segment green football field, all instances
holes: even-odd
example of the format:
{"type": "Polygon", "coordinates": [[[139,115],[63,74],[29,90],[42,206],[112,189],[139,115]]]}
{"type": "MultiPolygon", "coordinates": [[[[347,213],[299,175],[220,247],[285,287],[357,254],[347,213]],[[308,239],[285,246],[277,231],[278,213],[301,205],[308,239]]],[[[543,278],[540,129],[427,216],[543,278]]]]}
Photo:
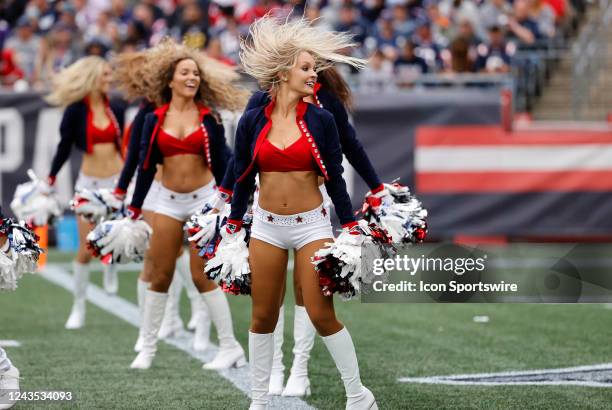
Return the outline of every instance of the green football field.
{"type": "MultiPolygon", "coordinates": [[[[363,382],[373,391],[381,409],[442,409],[447,408],[496,409],[551,409],[612,408],[612,388],[569,386],[459,386],[401,383],[398,378],[570,367],[612,362],[612,311],[602,304],[580,305],[520,305],[362,304],[356,301],[346,303],[338,300],[336,304],[339,317],[351,332],[358,354],[363,382]],[[472,317],[487,315],[491,320],[487,323],[475,323],[472,317]]],[[[0,294],[0,340],[17,340],[22,346],[5,348],[22,374],[21,389],[27,391],[72,391],[75,397],[72,403],[53,402],[19,403],[15,408],[178,409],[247,409],[249,402],[245,394],[216,372],[201,369],[201,362],[182,351],[160,342],[154,368],[144,372],[130,370],[129,365],[135,355],[132,349],[137,333],[136,327],[89,303],[86,329],[68,332],[63,327],[71,306],[71,295],[65,290],[35,275],[28,275],[20,282],[18,291],[0,294]]],[[[344,390],[337,371],[322,342],[317,339],[310,363],[310,378],[314,395],[304,400],[311,406],[323,409],[340,409],[344,407],[344,390]]],[[[246,351],[250,309],[249,297],[230,296],[236,334],[246,351]]],[[[285,367],[291,367],[293,296],[288,292],[286,303],[285,345],[285,367]]],[[[136,272],[121,272],[120,297],[136,303],[136,272]]],[[[50,263],[65,267],[71,256],[51,252],[50,263]]],[[[182,313],[186,322],[189,315],[189,302],[185,294],[182,299],[182,313]]],[[[101,272],[93,272],[92,281],[101,287],[101,272]]]]}

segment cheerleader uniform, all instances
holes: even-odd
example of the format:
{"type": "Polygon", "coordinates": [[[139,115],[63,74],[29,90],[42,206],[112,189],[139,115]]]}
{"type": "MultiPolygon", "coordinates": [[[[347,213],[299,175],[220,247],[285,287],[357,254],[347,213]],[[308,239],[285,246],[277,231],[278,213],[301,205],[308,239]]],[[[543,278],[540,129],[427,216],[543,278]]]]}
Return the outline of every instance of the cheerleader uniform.
{"type": "MultiPolygon", "coordinates": [[[[193,133],[180,140],[167,133],[161,126],[169,107],[168,103],[146,116],[141,137],[140,167],[131,204],[128,210],[132,218],[136,218],[140,215],[144,199],[153,181],[157,164],[163,163],[163,158],[178,155],[191,154],[203,156],[214,177],[213,181],[189,193],[175,192],[161,185],[157,199],[155,212],[183,222],[209,202],[213,202],[217,197],[215,181],[220,183],[232,154],[226,143],[223,126],[219,124],[208,107],[200,106],[201,127],[193,133]]],[[[231,314],[226,298],[219,287],[214,290],[201,294],[201,300],[206,306],[217,331],[220,349],[213,361],[203,366],[208,369],[218,369],[245,364],[244,352],[234,337],[231,314]]],[[[143,341],[142,349],[130,367],[138,369],[145,369],[149,368],[156,352],[157,338],[168,294],[146,290],[142,325],[143,341]]]]}
{"type": "MultiPolygon", "coordinates": [[[[108,126],[104,129],[97,128],[93,123],[93,112],[91,111],[89,97],[85,98],[66,107],[60,125],[60,141],[55,155],[52,162],[48,180],[49,185],[53,186],[57,175],[69,157],[73,146],[82,151],[89,154],[93,153],[93,145],[101,143],[114,143],[119,153],[121,145],[120,140],[124,123],[125,104],[121,102],[112,102],[105,100],[105,109],[110,121],[108,126]]],[[[65,325],[66,329],[78,329],[84,326],[85,316],[85,304],[86,292],[89,279],[89,264],[84,264],[74,261],[73,266],[74,290],[73,288],[74,301],[71,313],[65,325]]],[[[75,190],[94,190],[102,188],[113,189],[117,176],[99,178],[86,175],[80,171],[75,186],[75,190]]],[[[105,289],[110,293],[116,293],[118,282],[115,264],[103,265],[105,289]]]]}
{"type": "MultiPolygon", "coordinates": [[[[318,107],[299,101],[296,110],[296,121],[301,134],[300,138],[283,152],[267,142],[267,135],[272,126],[271,117],[275,102],[271,101],[266,107],[256,107],[244,113],[237,128],[234,173],[238,176],[234,189],[227,229],[231,233],[239,230],[248,205],[248,200],[255,186],[255,177],[258,172],[274,171],[316,170],[325,178],[325,184],[343,228],[349,229],[357,225],[352,212],[351,204],[342,175],[342,152],[334,119],[330,113],[318,107]]],[[[310,211],[293,215],[275,215],[258,206],[254,214],[251,236],[283,249],[298,248],[319,239],[333,237],[328,214],[322,205],[310,211]]],[[[363,405],[374,409],[376,405],[372,393],[361,384],[354,346],[348,331],[344,328],[335,334],[322,338],[337,366],[344,382],[347,398],[347,408],[363,405]]],[[[249,332],[249,356],[251,363],[251,408],[265,407],[269,403],[267,398],[273,361],[274,333],[260,334],[249,332]]]]}
{"type": "MultiPolygon", "coordinates": [[[[284,396],[304,396],[309,388],[308,371],[307,365],[314,342],[315,330],[303,306],[294,305],[294,359],[286,386],[283,390],[282,385],[284,377],[284,366],[282,362],[282,352],[284,321],[284,304],[280,312],[274,339],[274,361],[270,387],[270,394],[279,394],[279,386],[284,396]]],[[[320,83],[316,83],[314,89],[314,98],[317,106],[330,112],[333,116],[338,131],[341,148],[348,161],[366,183],[373,194],[381,192],[384,187],[362,145],[356,136],[356,132],[349,120],[348,114],[343,102],[333,94],[322,88],[320,83]]],[[[232,173],[227,173],[218,191],[225,202],[230,203],[236,176],[232,173]]],[[[259,107],[264,107],[270,103],[270,94],[263,91],[257,91],[250,98],[245,111],[259,107]]],[[[324,199],[324,210],[330,211],[330,198],[324,186],[320,185],[320,189],[324,199]]],[[[253,208],[257,209],[257,201],[255,197],[253,208]]]]}

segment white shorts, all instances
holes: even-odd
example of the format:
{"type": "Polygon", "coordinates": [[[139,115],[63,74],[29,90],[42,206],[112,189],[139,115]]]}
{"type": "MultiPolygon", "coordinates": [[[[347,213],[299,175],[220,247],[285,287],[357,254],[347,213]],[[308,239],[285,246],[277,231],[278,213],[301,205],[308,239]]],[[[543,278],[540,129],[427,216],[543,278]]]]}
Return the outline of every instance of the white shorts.
{"type": "Polygon", "coordinates": [[[210,183],[194,191],[187,193],[179,193],[169,190],[159,183],[159,188],[156,200],[155,211],[158,214],[162,214],[183,222],[187,221],[193,214],[201,210],[206,203],[213,203],[217,197],[217,192],[214,179],[210,183]]]}
{"type": "Polygon", "coordinates": [[[86,189],[90,191],[94,191],[98,189],[108,189],[113,190],[119,177],[119,173],[110,177],[104,178],[99,178],[85,175],[80,171],[75,185],[75,191],[80,191],[86,189]]]}
{"type": "Polygon", "coordinates": [[[253,209],[253,222],[251,230],[251,237],[261,240],[282,249],[294,249],[298,250],[309,243],[322,239],[334,239],[329,213],[322,204],[319,207],[307,212],[291,215],[278,215],[267,211],[258,207],[253,209]]]}
{"type": "Polygon", "coordinates": [[[157,180],[153,180],[153,181],[145,199],[142,206],[142,210],[145,211],[155,212],[158,201],[159,192],[162,185],[157,180]]]}

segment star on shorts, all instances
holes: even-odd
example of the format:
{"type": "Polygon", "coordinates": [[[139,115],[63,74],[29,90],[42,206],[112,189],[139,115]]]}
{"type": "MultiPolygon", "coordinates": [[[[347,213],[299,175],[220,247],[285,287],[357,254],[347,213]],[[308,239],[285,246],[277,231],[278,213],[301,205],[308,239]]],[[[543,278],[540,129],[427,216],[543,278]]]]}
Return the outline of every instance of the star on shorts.
{"type": "Polygon", "coordinates": [[[299,223],[303,222],[303,218],[300,216],[299,215],[296,219],[297,223],[299,223]]]}
{"type": "Polygon", "coordinates": [[[271,215],[270,214],[267,218],[267,219],[269,222],[273,222],[274,220],[273,216],[271,215]]]}
{"type": "Polygon", "coordinates": [[[321,211],[324,217],[325,216],[327,215],[327,212],[325,208],[324,207],[321,211]]]}

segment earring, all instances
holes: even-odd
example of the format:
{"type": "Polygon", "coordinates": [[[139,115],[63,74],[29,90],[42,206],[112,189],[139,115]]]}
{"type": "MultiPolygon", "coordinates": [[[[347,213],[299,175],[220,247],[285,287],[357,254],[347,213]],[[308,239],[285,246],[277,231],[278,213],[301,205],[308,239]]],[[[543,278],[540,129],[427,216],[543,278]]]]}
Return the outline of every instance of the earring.
{"type": "Polygon", "coordinates": [[[287,77],[283,77],[282,80],[286,82],[287,81],[287,77]]]}

